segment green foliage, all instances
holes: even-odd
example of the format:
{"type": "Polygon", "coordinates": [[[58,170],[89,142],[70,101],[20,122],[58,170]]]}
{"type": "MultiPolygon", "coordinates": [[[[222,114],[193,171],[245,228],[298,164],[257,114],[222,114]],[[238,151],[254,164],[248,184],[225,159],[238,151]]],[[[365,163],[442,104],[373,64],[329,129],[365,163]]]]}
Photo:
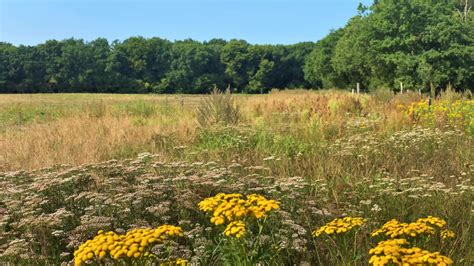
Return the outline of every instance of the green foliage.
{"type": "Polygon", "coordinates": [[[359,5],[359,14],[351,19],[343,29],[331,33],[317,44],[316,48],[308,58],[305,67],[305,78],[314,86],[327,88],[335,85],[334,80],[340,81],[336,85],[340,87],[355,87],[355,83],[359,82],[363,88],[375,89],[381,87],[397,88],[402,81],[405,87],[414,90],[422,89],[429,92],[430,86],[437,88],[445,88],[449,85],[462,90],[472,89],[473,85],[474,41],[472,33],[474,29],[474,21],[469,10],[472,5],[471,1],[447,1],[407,0],[401,1],[381,0],[376,2],[369,8],[359,5]]]}
{"type": "Polygon", "coordinates": [[[341,37],[344,31],[341,29],[333,31],[327,36],[316,44],[315,48],[308,57],[304,67],[304,71],[305,79],[310,83],[312,87],[319,88],[329,88],[344,85],[344,81],[342,77],[338,76],[333,67],[332,59],[336,45],[341,37]]]}
{"type": "Polygon", "coordinates": [[[0,93],[73,92],[153,93],[208,93],[213,86],[224,87],[230,85],[238,91],[255,92],[267,91],[271,88],[306,87],[307,83],[304,79],[302,69],[306,55],[313,49],[313,43],[304,43],[286,46],[280,45],[251,45],[241,39],[228,41],[216,39],[201,43],[190,39],[172,42],[158,38],[131,37],[122,42],[114,40],[110,45],[106,39],[100,38],[90,42],[85,42],[81,39],[69,39],[61,41],[51,40],[36,46],[16,46],[6,43],[0,43],[0,93]]]}
{"type": "Polygon", "coordinates": [[[253,76],[249,83],[249,87],[253,90],[258,90],[260,89],[262,93],[264,88],[268,88],[272,81],[272,75],[274,71],[275,67],[275,63],[266,59],[263,59],[260,63],[257,71],[256,72],[253,76]]]}
{"type": "Polygon", "coordinates": [[[249,53],[249,49],[250,45],[246,41],[240,40],[232,40],[224,46],[221,55],[221,60],[226,67],[225,72],[226,76],[232,81],[233,85],[239,89],[243,87],[248,83],[249,77],[249,72],[251,72],[255,64],[256,59],[253,54],[249,53]]]}
{"type": "Polygon", "coordinates": [[[229,41],[214,39],[207,42],[199,42],[190,39],[172,42],[158,38],[131,37],[123,41],[109,42],[102,38],[87,43],[83,39],[50,40],[35,46],[15,46],[0,41],[0,93],[75,92],[153,93],[207,93],[214,86],[222,87],[230,85],[237,92],[262,93],[274,88],[354,88],[359,82],[364,90],[374,90],[380,87],[395,89],[402,83],[406,89],[438,92],[450,85],[459,90],[471,90],[474,86],[474,15],[471,11],[473,4],[470,0],[448,0],[441,1],[419,0],[377,0],[370,6],[359,5],[357,15],[350,19],[344,28],[332,31],[324,38],[316,43],[306,42],[290,45],[252,45],[243,40],[233,39],[229,41]]]}

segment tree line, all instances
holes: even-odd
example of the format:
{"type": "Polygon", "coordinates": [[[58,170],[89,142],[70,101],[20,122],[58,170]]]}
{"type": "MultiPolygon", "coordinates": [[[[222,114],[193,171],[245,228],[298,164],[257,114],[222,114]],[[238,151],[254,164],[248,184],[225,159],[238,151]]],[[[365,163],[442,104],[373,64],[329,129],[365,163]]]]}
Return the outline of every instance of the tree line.
{"type": "Polygon", "coordinates": [[[214,86],[224,88],[230,85],[240,91],[252,93],[271,88],[304,88],[310,86],[305,80],[302,66],[306,57],[313,49],[314,43],[301,43],[293,45],[252,45],[242,40],[234,40],[228,41],[216,39],[206,42],[187,40],[171,42],[160,38],[131,37],[122,42],[116,41],[109,43],[106,39],[100,38],[90,42],[76,39],[69,39],[61,41],[51,40],[35,46],[15,46],[4,43],[0,44],[0,91],[5,92],[68,92],[177,93],[205,93],[214,86]]]}
{"type": "Polygon", "coordinates": [[[364,89],[373,90],[380,88],[394,89],[402,82],[406,88],[419,89],[441,88],[449,85],[462,90],[474,88],[474,21],[471,9],[473,0],[375,0],[371,6],[359,6],[357,15],[350,19],[345,27],[332,31],[324,38],[316,43],[306,42],[290,45],[252,45],[243,40],[230,40],[214,39],[203,43],[191,39],[173,42],[159,38],[132,37],[122,41],[110,41],[101,38],[88,42],[80,39],[50,40],[34,46],[14,45],[0,41],[0,92],[7,93],[65,92],[152,93],[205,93],[215,86],[221,88],[230,87],[239,92],[256,93],[265,92],[273,88],[352,88],[359,82],[364,89]]]}

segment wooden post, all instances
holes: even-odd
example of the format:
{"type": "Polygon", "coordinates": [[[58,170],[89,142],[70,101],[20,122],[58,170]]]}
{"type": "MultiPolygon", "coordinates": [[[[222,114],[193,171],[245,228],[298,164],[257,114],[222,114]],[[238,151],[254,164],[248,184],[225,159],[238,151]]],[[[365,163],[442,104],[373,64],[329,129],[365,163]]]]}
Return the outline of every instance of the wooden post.
{"type": "Polygon", "coordinates": [[[418,92],[420,96],[422,95],[421,90],[420,88],[418,91],[418,92]]]}
{"type": "Polygon", "coordinates": [[[403,93],[403,82],[400,82],[400,91],[402,95],[403,93]]]}
{"type": "Polygon", "coordinates": [[[353,88],[351,93],[354,94],[354,90],[353,88]]]}
{"type": "Polygon", "coordinates": [[[360,92],[360,83],[357,83],[357,94],[361,93],[360,92]]]}

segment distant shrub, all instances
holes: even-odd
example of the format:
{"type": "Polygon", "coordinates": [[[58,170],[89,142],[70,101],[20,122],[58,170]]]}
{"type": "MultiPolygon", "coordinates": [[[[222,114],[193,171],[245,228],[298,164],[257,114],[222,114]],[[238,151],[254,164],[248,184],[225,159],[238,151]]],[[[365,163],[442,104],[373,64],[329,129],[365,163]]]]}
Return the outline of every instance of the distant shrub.
{"type": "Polygon", "coordinates": [[[461,93],[457,93],[452,87],[451,85],[448,85],[446,89],[440,93],[440,99],[445,101],[452,102],[458,101],[463,99],[463,95],[461,93]]]}
{"type": "Polygon", "coordinates": [[[199,125],[203,127],[219,123],[227,125],[236,124],[241,120],[241,113],[239,107],[235,102],[229,88],[225,92],[221,92],[218,88],[214,88],[210,95],[203,100],[200,104],[197,110],[197,118],[199,125]]]}

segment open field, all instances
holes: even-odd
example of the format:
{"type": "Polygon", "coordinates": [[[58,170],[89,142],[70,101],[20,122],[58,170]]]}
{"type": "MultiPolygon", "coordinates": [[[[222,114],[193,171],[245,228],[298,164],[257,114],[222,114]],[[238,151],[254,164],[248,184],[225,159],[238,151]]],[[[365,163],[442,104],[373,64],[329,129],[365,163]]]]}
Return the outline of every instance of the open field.
{"type": "Polygon", "coordinates": [[[84,163],[98,162],[112,158],[123,158],[134,156],[140,152],[145,151],[156,152],[157,148],[152,142],[156,135],[184,131],[180,133],[181,137],[187,138],[190,130],[195,129],[192,119],[192,109],[199,103],[199,96],[171,96],[121,95],[59,94],[61,95],[42,94],[44,95],[1,95],[0,100],[0,131],[2,136],[0,162],[0,169],[32,169],[61,163],[77,165],[84,163]]]}
{"type": "MultiPolygon", "coordinates": [[[[123,245],[128,239],[123,233],[134,228],[155,227],[165,224],[180,226],[184,233],[169,233],[175,229],[164,228],[164,239],[145,243],[142,250],[119,256],[85,245],[75,254],[75,261],[119,261],[130,264],[157,261],[171,266],[179,258],[203,265],[254,264],[364,265],[389,258],[388,250],[368,252],[386,239],[407,239],[407,243],[389,244],[415,261],[424,254],[437,262],[471,265],[474,261],[473,245],[474,101],[453,92],[444,93],[429,106],[426,97],[411,92],[395,95],[385,91],[359,95],[336,91],[296,91],[276,91],[266,95],[236,95],[228,103],[224,94],[212,96],[74,94],[0,95],[0,186],[6,191],[0,195],[0,261],[26,264],[72,262],[74,250],[101,230],[117,232],[113,247],[123,245]],[[229,203],[231,212],[220,217],[215,211],[229,203]],[[351,217],[322,227],[334,218],[351,217]],[[422,253],[411,246],[445,255],[422,253]],[[242,193],[209,199],[219,193],[242,193]],[[254,192],[265,197],[252,200],[254,192]],[[397,218],[384,228],[384,223],[397,218]],[[381,233],[371,235],[379,227],[381,233]],[[394,235],[394,228],[403,229],[394,235]]],[[[145,231],[140,231],[138,238],[145,237],[145,231]]],[[[98,234],[97,241],[107,236],[98,234]]]]}

